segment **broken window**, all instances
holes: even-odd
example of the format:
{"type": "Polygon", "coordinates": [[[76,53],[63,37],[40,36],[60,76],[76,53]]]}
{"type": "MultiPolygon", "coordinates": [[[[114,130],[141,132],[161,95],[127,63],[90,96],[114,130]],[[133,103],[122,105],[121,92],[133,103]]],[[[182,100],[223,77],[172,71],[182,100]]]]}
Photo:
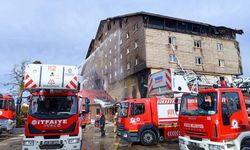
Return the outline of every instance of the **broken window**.
{"type": "Polygon", "coordinates": [[[135,50],[138,46],[138,42],[137,44],[138,40],[137,39],[134,43],[134,48],[135,50]]]}
{"type": "Polygon", "coordinates": [[[138,58],[136,58],[135,61],[135,66],[138,65],[138,58]]]}
{"type": "Polygon", "coordinates": [[[130,68],[130,63],[127,63],[127,70],[131,69],[130,68]]]}
{"type": "Polygon", "coordinates": [[[199,40],[195,40],[194,43],[194,47],[197,48],[201,48],[201,41],[199,40]]]}
{"type": "Polygon", "coordinates": [[[225,61],[221,59],[219,59],[219,67],[224,67],[225,65],[225,61]]]}
{"type": "Polygon", "coordinates": [[[176,37],[169,37],[169,44],[176,45],[176,37]]]}
{"type": "Polygon", "coordinates": [[[196,65],[201,65],[201,57],[195,57],[195,61],[196,65]]]}
{"type": "Polygon", "coordinates": [[[130,52],[129,48],[127,48],[127,54],[131,53],[130,52]]]}
{"type": "Polygon", "coordinates": [[[137,22],[134,26],[134,31],[138,31],[139,25],[138,27],[138,23],[137,22]]]}
{"type": "Polygon", "coordinates": [[[120,68],[120,73],[123,73],[123,67],[120,68]]]}
{"type": "Polygon", "coordinates": [[[175,54],[170,54],[169,57],[169,62],[177,63],[175,62],[177,62],[177,58],[176,58],[175,54]]]}
{"type": "Polygon", "coordinates": [[[126,37],[128,40],[129,36],[129,32],[126,33],[126,37]]]}
{"type": "Polygon", "coordinates": [[[223,51],[223,44],[221,43],[217,43],[217,50],[219,51],[223,51]]]}

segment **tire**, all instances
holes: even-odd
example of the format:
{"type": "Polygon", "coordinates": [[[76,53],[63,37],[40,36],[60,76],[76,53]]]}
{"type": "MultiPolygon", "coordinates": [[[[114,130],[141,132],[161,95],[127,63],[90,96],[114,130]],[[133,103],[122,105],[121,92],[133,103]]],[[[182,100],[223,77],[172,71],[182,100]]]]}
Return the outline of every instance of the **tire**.
{"type": "Polygon", "coordinates": [[[81,127],[83,128],[81,129],[85,129],[86,125],[82,125],[81,127]]]}
{"type": "Polygon", "coordinates": [[[154,132],[151,130],[147,130],[143,131],[141,135],[141,139],[140,139],[142,144],[145,146],[147,146],[156,145],[157,143],[157,138],[155,132],[154,132]]]}
{"type": "Polygon", "coordinates": [[[246,141],[242,142],[241,147],[240,149],[243,150],[250,150],[250,141],[248,140],[244,140],[246,141]]]}

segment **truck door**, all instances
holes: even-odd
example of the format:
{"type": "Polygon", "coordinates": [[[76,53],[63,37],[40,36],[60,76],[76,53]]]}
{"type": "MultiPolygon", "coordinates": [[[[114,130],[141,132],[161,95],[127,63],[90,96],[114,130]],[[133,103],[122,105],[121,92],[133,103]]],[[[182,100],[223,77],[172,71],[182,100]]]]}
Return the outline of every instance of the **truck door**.
{"type": "Polygon", "coordinates": [[[224,139],[232,139],[236,136],[239,131],[240,133],[240,128],[243,124],[244,123],[244,119],[241,109],[242,111],[241,104],[239,94],[238,92],[222,92],[221,95],[221,112],[220,127],[218,127],[222,129],[219,130],[224,139]]]}
{"type": "Polygon", "coordinates": [[[138,129],[145,124],[149,122],[149,117],[150,119],[149,115],[147,115],[146,107],[145,103],[131,103],[131,113],[130,124],[131,124],[136,128],[138,129]]]}

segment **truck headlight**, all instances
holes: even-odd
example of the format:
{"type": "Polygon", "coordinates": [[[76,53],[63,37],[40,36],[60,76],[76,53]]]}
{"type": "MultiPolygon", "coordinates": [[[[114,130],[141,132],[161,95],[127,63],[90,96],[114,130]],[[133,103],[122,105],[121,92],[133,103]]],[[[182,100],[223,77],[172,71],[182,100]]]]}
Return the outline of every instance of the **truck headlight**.
{"type": "Polygon", "coordinates": [[[80,142],[80,138],[71,138],[73,139],[68,139],[68,143],[71,144],[75,144],[80,142]]]}
{"type": "Polygon", "coordinates": [[[209,150],[224,150],[225,148],[225,147],[221,145],[217,145],[209,144],[209,150]]]}
{"type": "Polygon", "coordinates": [[[23,143],[24,146],[34,146],[34,140],[24,140],[23,143]]]}
{"type": "Polygon", "coordinates": [[[179,144],[185,144],[185,141],[183,139],[179,139],[179,144]]]}
{"type": "Polygon", "coordinates": [[[127,132],[126,134],[125,132],[123,135],[124,138],[127,138],[128,136],[127,132]]]}

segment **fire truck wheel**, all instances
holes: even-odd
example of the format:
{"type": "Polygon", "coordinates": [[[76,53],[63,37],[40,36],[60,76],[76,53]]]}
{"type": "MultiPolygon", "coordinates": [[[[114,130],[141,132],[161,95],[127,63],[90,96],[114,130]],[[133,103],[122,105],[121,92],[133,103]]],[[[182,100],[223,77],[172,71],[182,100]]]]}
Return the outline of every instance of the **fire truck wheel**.
{"type": "Polygon", "coordinates": [[[250,141],[249,140],[245,140],[241,145],[241,150],[249,150],[250,148],[250,141]]]}
{"type": "Polygon", "coordinates": [[[157,144],[156,135],[152,130],[146,130],[142,132],[141,137],[141,143],[146,146],[155,145],[157,144]]]}
{"type": "Polygon", "coordinates": [[[83,128],[81,129],[85,129],[86,125],[82,125],[81,127],[83,128]]]}

